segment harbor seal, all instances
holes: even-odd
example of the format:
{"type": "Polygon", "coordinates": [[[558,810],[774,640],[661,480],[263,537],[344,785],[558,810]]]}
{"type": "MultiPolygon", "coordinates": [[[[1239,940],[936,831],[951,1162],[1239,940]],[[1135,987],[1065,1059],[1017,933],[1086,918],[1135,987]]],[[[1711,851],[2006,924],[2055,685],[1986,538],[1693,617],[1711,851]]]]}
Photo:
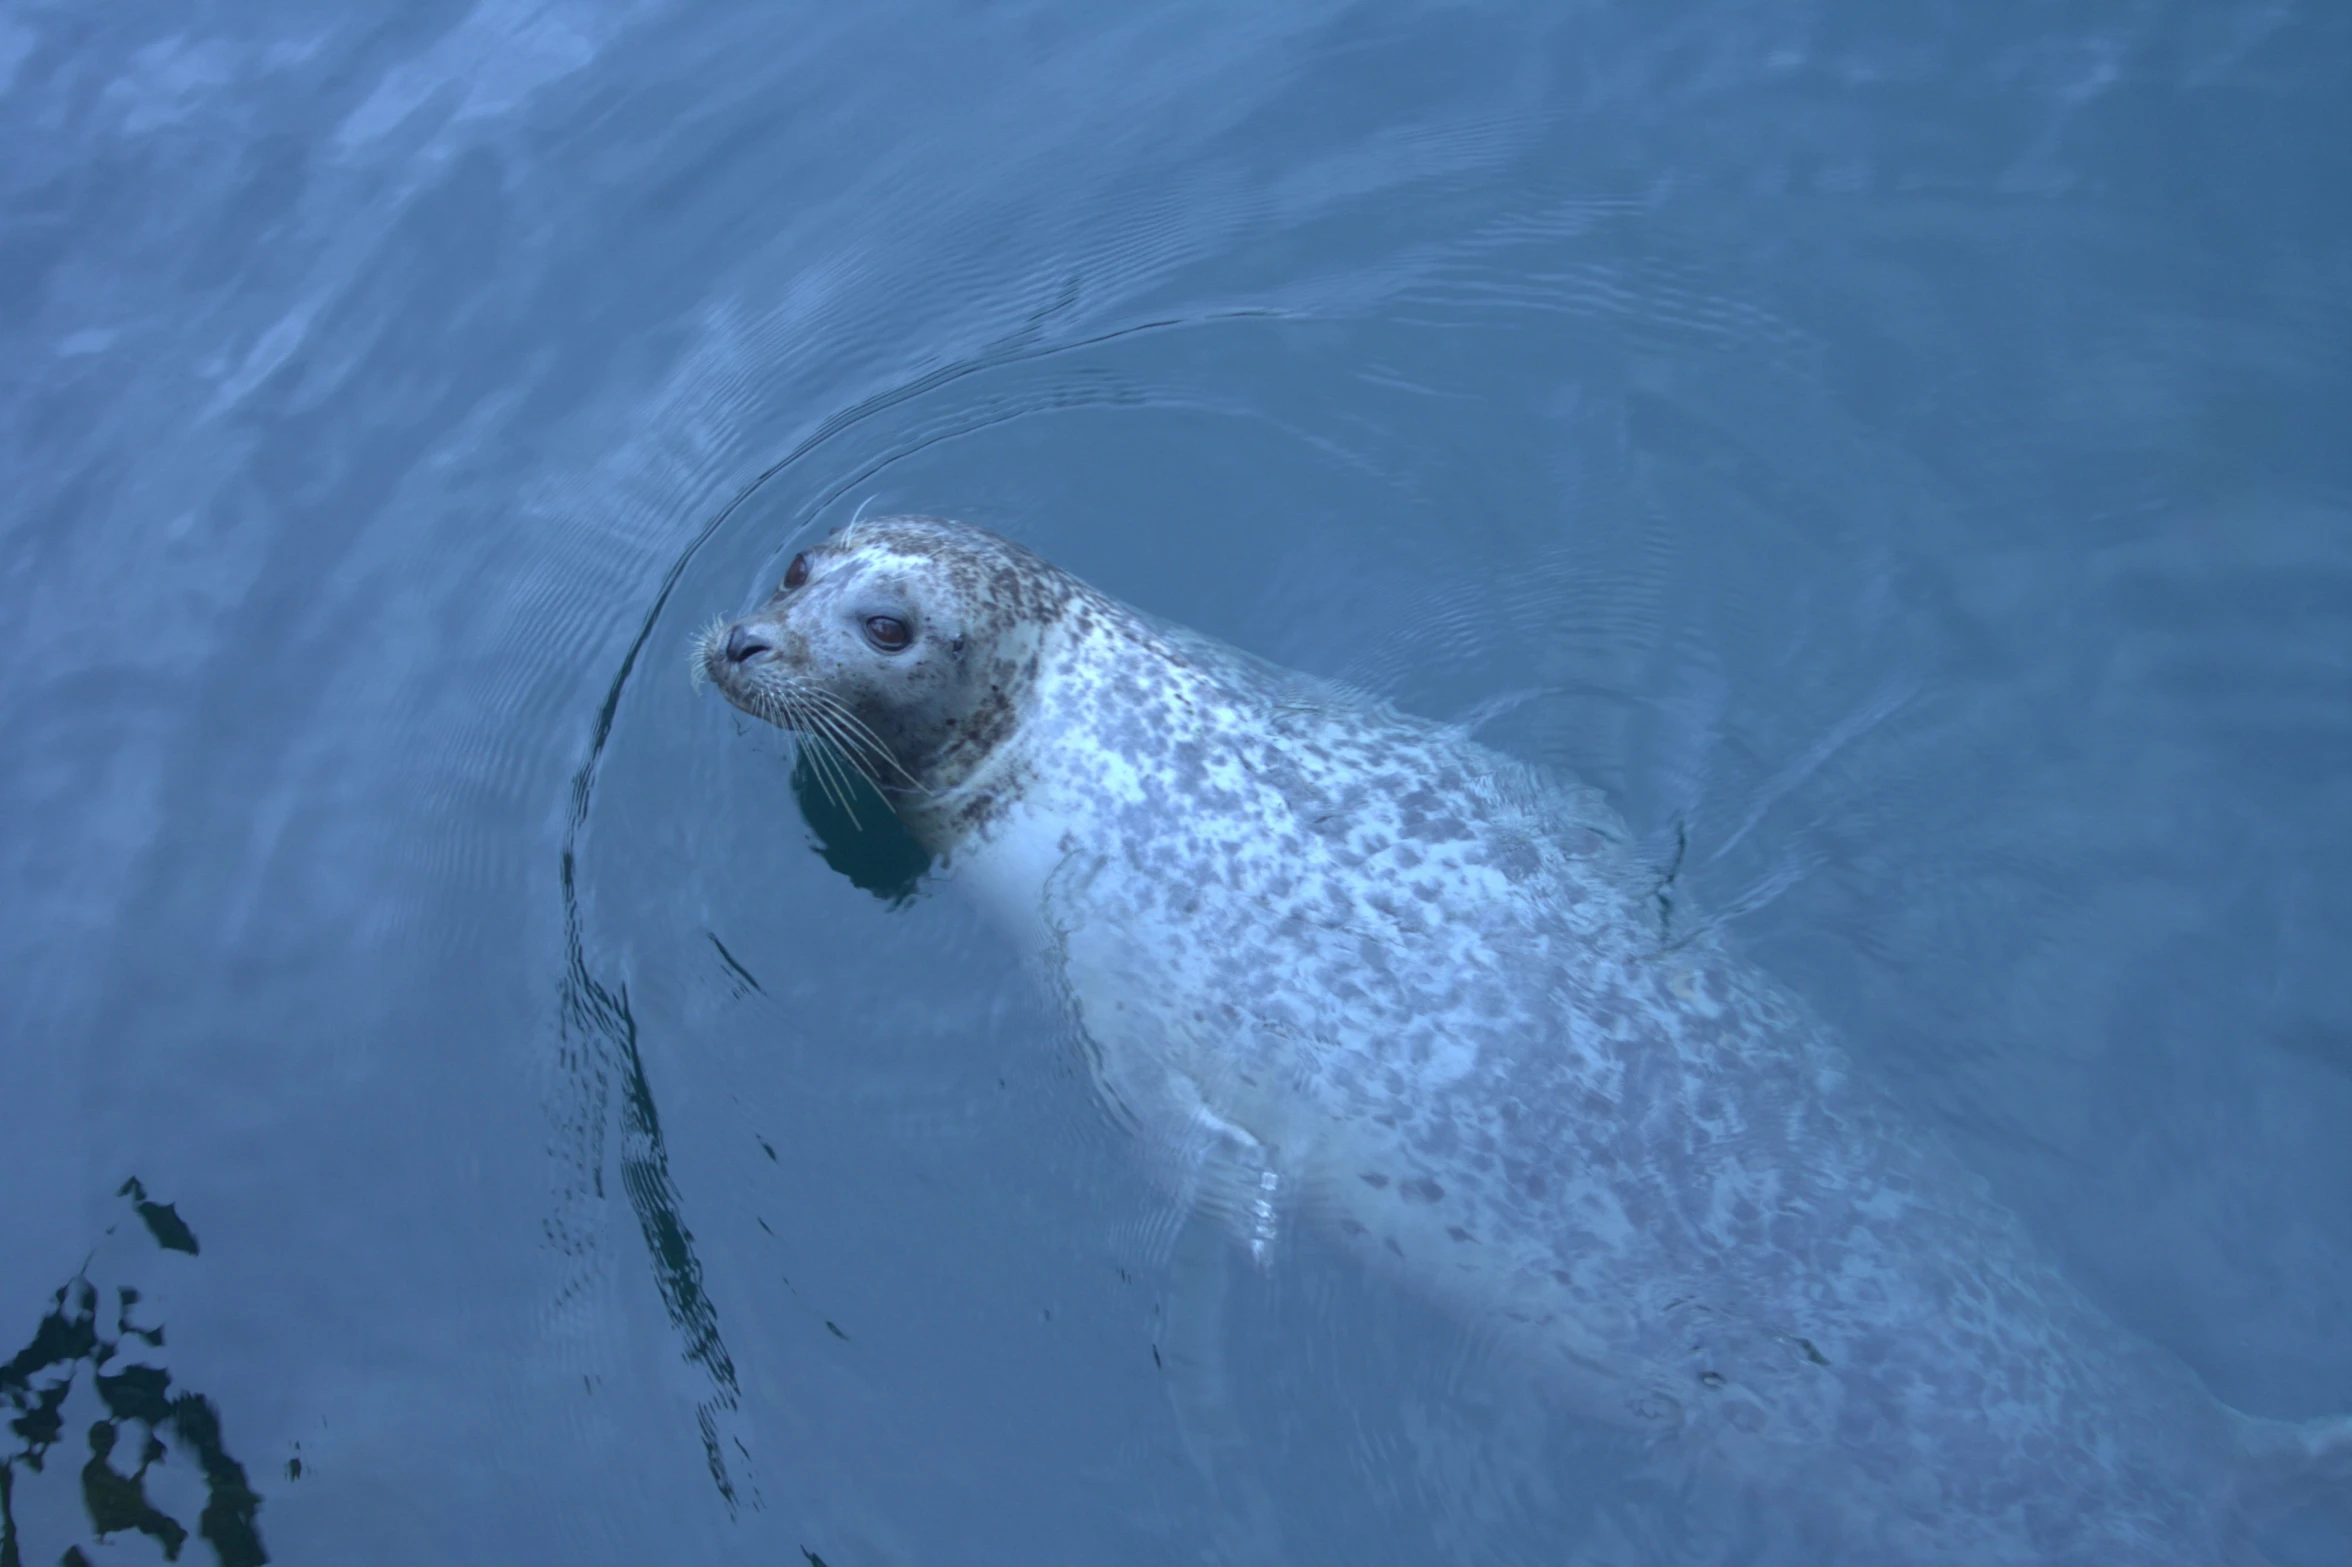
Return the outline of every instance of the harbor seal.
{"type": "Polygon", "coordinates": [[[1005,539],[946,521],[902,517],[864,521],[798,555],[766,604],[698,639],[694,664],[738,708],[798,732],[837,782],[862,772],[946,871],[1003,926],[1068,1009],[1104,1102],[1134,1134],[1154,1175],[1262,1255],[1294,1220],[1320,1224],[1365,1259],[1524,1356],[1576,1411],[1800,1506],[1804,1537],[1871,1564],[2188,1564],[2240,1560],[2243,1512],[2260,1486],[2352,1473],[2352,1424],[2258,1421],[2222,1406],[2176,1361],[2109,1321],[2050,1265],[1987,1187],[1859,1073],[1823,1027],[1708,929],[1662,922],[1658,883],[1601,797],[1367,696],[1268,663],[1125,606],[1005,539]]]}

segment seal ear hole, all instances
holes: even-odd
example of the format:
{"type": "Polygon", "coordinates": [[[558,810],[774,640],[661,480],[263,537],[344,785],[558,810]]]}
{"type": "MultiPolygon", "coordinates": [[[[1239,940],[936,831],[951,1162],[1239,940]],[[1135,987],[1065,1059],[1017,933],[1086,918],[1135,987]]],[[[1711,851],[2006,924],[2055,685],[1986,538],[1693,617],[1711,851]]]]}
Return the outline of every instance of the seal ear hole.
{"type": "Polygon", "coordinates": [[[806,552],[796,554],[784,574],[782,585],[787,590],[794,590],[805,584],[809,575],[809,561],[806,552]]]}
{"type": "Polygon", "coordinates": [[[911,631],[905,621],[894,616],[877,614],[865,617],[862,626],[867,641],[882,652],[897,652],[907,647],[912,639],[911,631]]]}

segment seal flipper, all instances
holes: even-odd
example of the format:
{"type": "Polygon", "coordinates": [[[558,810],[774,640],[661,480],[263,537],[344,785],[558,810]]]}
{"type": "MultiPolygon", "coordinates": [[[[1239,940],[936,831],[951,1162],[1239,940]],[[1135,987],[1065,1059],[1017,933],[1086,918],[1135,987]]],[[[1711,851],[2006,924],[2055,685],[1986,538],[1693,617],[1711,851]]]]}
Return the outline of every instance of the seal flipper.
{"type": "Polygon", "coordinates": [[[1157,975],[1140,971],[1120,943],[1093,941],[1077,897],[1106,869],[1107,860],[1069,857],[1049,877],[1040,911],[1056,937],[1045,964],[1047,981],[1059,991],[1100,1100],[1116,1121],[1139,1139],[1148,1173],[1177,1201],[1180,1213],[1212,1215],[1264,1265],[1278,1238],[1281,1208],[1288,1198],[1273,1143],[1245,1125],[1250,1097],[1226,1070],[1208,1081],[1194,1074],[1202,1062],[1222,1066],[1250,1052],[1230,1039],[1205,1037],[1192,1024],[1144,1006],[1088,1006],[1086,996],[1153,995],[1160,987],[1157,975]]]}
{"type": "Polygon", "coordinates": [[[2352,1416],[2335,1416],[2300,1422],[2268,1419],[2237,1415],[2240,1458],[2238,1477],[2239,1503],[2254,1521],[2288,1514],[2319,1513],[2342,1528],[2352,1528],[2352,1416]]]}
{"type": "Polygon", "coordinates": [[[1211,1498],[1209,1558],[1223,1567],[1286,1567],[1278,1509],[1264,1477],[1242,1412],[1235,1399],[1233,1377],[1227,1362],[1225,1308],[1232,1282],[1230,1251],[1225,1236],[1201,1214],[1182,1217],[1169,1262],[1169,1281],[1162,1311],[1165,1387],[1183,1448],[1211,1498]]]}
{"type": "Polygon", "coordinates": [[[2335,1416],[2300,1422],[2268,1419],[2240,1414],[2237,1421],[2241,1457],[2240,1488],[2253,1498],[2274,1491],[2308,1494],[2352,1507],[2352,1416],[2335,1416]]]}
{"type": "Polygon", "coordinates": [[[1188,1120],[1178,1147],[1163,1151],[1178,1172],[1174,1183],[1186,1211],[1213,1219],[1248,1249],[1254,1263],[1268,1265],[1280,1230],[1279,1203],[1284,1194],[1272,1151],[1249,1131],[1217,1113],[1190,1080],[1171,1073],[1172,1095],[1188,1100],[1188,1120]]]}

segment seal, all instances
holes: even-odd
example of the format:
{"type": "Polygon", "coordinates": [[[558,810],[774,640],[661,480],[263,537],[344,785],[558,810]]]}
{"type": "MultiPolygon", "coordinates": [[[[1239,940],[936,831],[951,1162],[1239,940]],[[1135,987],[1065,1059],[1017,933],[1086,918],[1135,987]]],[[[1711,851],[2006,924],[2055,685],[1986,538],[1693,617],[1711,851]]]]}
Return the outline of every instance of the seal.
{"type": "Polygon", "coordinates": [[[794,730],[839,783],[855,769],[1019,946],[1068,1011],[1102,1096],[1160,1180],[1263,1257],[1295,1219],[1321,1225],[1369,1262],[1523,1355],[1582,1414],[1641,1435],[1652,1452],[1743,1479],[1801,1514],[1791,1534],[1877,1564],[2199,1564],[2237,1558],[2249,1506],[2283,1486],[2352,1487],[2352,1420],[2290,1425],[2230,1411],[2164,1352],[2119,1328],[2064,1279],[1977,1177],[1857,1071],[1825,1027],[1706,928],[1665,924],[1653,871],[1601,796],[1370,697],[1288,670],[1129,608],[1005,539],[952,522],[902,516],[862,522],[798,555],[765,605],[698,638],[693,663],[739,709],[794,730]]]}

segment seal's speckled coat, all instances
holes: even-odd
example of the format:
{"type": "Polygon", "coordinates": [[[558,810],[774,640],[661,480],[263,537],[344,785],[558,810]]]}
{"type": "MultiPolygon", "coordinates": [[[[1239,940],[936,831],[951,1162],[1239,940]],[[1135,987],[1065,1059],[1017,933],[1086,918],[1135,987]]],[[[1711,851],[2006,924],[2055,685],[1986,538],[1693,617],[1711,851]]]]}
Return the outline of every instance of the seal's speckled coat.
{"type": "Polygon", "coordinates": [[[1328,1223],[1370,1260],[1541,1362],[1580,1409],[1795,1495],[1861,1559],[1893,1563],[2202,1563],[2224,1559],[2239,1470],[2252,1450],[2341,1449],[2344,1430],[2249,1421],[2215,1402],[2173,1361],[2109,1323],[2046,1264],[1982,1184],[1863,1084],[1811,1017],[1708,933],[1663,926],[1656,884],[1607,806],[1441,727],[1143,616],[999,538],[951,523],[901,517],[863,524],[812,551],[809,582],[742,621],[775,656],[738,668],[712,639],[702,658],[729,697],[751,708],[761,682],[814,681],[845,701],[925,787],[899,795],[900,814],[1027,950],[1068,1003],[1106,1096],[1142,1139],[1159,1174],[1263,1251],[1294,1214],[1328,1223]],[[828,630],[880,606],[916,621],[918,642],[894,663],[828,630]]]}

